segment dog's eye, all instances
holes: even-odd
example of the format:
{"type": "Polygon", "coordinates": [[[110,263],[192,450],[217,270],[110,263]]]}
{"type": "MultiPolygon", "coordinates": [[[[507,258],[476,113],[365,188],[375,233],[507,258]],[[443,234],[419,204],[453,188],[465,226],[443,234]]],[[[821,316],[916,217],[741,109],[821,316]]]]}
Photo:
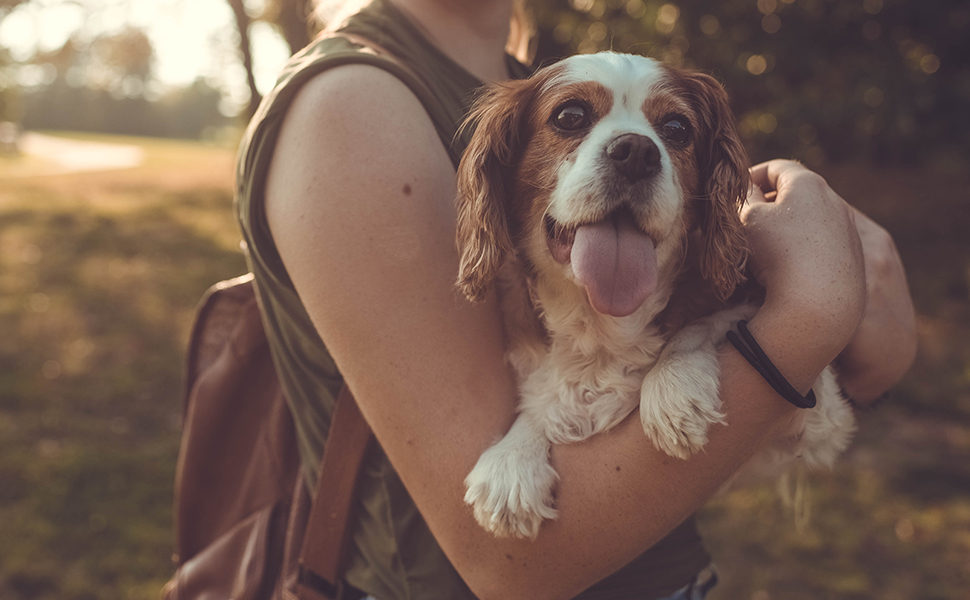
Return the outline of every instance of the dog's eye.
{"type": "Polygon", "coordinates": [[[678,144],[684,144],[689,140],[691,132],[691,127],[689,121],[684,117],[679,116],[669,117],[662,127],[662,135],[671,142],[678,144]]]}
{"type": "Polygon", "coordinates": [[[558,128],[569,131],[576,130],[586,126],[589,122],[588,112],[583,106],[576,104],[570,104],[560,108],[553,118],[554,123],[558,128]]]}

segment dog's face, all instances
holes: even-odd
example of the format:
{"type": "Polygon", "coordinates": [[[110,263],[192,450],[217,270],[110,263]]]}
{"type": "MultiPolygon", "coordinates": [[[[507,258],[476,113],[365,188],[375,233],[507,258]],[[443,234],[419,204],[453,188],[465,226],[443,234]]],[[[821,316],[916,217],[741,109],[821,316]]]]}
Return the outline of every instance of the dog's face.
{"type": "Polygon", "coordinates": [[[721,86],[709,76],[676,70],[640,56],[603,53],[573,57],[537,73],[530,79],[492,87],[478,102],[472,116],[479,123],[458,171],[458,243],[461,256],[459,286],[471,299],[481,298],[502,263],[515,249],[531,271],[556,285],[579,285],[596,311],[620,317],[634,313],[659,286],[672,283],[690,232],[699,228],[704,247],[700,249],[701,272],[722,296],[728,296],[740,281],[745,249],[738,211],[748,187],[747,161],[721,86]]]}

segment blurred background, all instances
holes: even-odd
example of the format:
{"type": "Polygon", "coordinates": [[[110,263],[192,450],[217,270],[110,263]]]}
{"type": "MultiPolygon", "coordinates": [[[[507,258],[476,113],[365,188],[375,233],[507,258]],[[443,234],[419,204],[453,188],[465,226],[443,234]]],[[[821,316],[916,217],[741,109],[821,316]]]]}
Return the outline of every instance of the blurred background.
{"type": "MultiPolygon", "coordinates": [[[[310,0],[0,0],[0,599],[153,599],[173,569],[172,486],[178,447],[183,350],[194,306],[210,283],[245,272],[231,209],[234,149],[247,119],[287,58],[311,39],[310,0]]],[[[772,484],[744,487],[714,500],[701,515],[702,528],[725,578],[716,599],[970,599],[970,57],[970,4],[956,0],[673,0],[533,0],[539,64],[572,53],[611,49],[644,54],[711,73],[727,86],[751,158],[795,157],[823,173],[837,191],[893,232],[908,272],[918,314],[920,353],[915,368],[881,409],[861,415],[857,442],[834,472],[807,475],[811,515],[795,514],[772,484]]]]}

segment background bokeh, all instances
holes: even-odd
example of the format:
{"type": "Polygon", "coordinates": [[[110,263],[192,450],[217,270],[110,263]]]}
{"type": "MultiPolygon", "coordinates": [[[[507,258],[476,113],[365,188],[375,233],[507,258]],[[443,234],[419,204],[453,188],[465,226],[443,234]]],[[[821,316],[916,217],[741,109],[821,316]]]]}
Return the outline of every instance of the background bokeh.
{"type": "MultiPolygon", "coordinates": [[[[172,484],[178,445],[183,350],[193,309],[208,284],[245,272],[231,210],[233,148],[247,117],[287,56],[310,40],[309,0],[0,0],[0,599],[153,599],[172,570],[172,484]]],[[[571,53],[609,49],[639,53],[712,73],[726,85],[751,158],[794,157],[821,171],[837,191],[889,229],[898,243],[917,306],[921,353],[913,370],[878,411],[862,414],[856,443],[834,472],[804,475],[812,514],[796,514],[773,484],[746,485],[713,500],[700,517],[707,541],[725,577],[716,599],[957,599],[970,597],[970,81],[970,4],[953,0],[672,0],[534,0],[531,4],[537,32],[536,61],[542,64],[571,53]]]]}

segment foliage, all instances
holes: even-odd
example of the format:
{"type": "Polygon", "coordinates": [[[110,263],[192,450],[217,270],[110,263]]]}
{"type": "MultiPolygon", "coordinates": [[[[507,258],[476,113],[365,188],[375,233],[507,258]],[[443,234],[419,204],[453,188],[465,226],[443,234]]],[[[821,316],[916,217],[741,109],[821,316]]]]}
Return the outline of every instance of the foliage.
{"type": "MultiPolygon", "coordinates": [[[[98,87],[109,85],[125,84],[127,80],[133,79],[144,84],[151,78],[154,56],[154,49],[148,35],[141,29],[129,27],[117,33],[99,36],[91,43],[90,54],[93,65],[100,71],[90,83],[98,87]]],[[[64,65],[68,68],[77,67],[74,65],[64,65]]],[[[93,79],[90,74],[87,79],[93,79]]]]}
{"type": "Polygon", "coordinates": [[[316,30],[316,25],[310,17],[314,4],[313,0],[262,0],[260,10],[250,10],[251,3],[240,0],[226,0],[232,11],[238,37],[238,46],[240,59],[246,71],[250,98],[244,117],[248,118],[255,114],[262,97],[256,85],[253,69],[253,49],[250,39],[250,29],[255,21],[261,21],[271,24],[286,42],[290,50],[290,54],[294,54],[310,42],[312,33],[316,30]]]}
{"type": "Polygon", "coordinates": [[[310,18],[314,5],[314,0],[266,0],[263,12],[260,16],[261,19],[275,26],[289,46],[291,53],[295,53],[308,44],[312,35],[317,30],[317,24],[310,18]]]}
{"type": "MultiPolygon", "coordinates": [[[[933,165],[938,170],[957,172],[970,164],[970,58],[970,7],[963,0],[727,0],[531,0],[538,29],[538,56],[542,62],[573,53],[610,49],[640,53],[713,73],[728,87],[748,150],[755,160],[782,155],[799,158],[814,166],[860,156],[880,163],[933,165]]],[[[149,111],[126,106],[150,85],[152,50],[143,32],[128,29],[86,45],[72,39],[62,49],[37,58],[36,65],[52,64],[69,84],[110,90],[122,103],[87,96],[85,101],[102,103],[101,112],[148,115],[149,111]]],[[[255,20],[272,24],[294,51],[307,42],[314,26],[306,23],[312,0],[229,0],[239,32],[240,56],[247,69],[253,111],[259,96],[253,76],[249,29],[255,20]]],[[[8,86],[0,94],[0,113],[14,117],[26,101],[8,86]]],[[[111,130],[158,134],[158,126],[145,126],[111,130]]],[[[25,0],[1,0],[1,17],[25,0]]],[[[32,120],[46,126],[67,126],[65,118],[32,120]]],[[[208,119],[218,119],[211,110],[208,119]]]]}
{"type": "MultiPolygon", "coordinates": [[[[18,121],[22,113],[22,96],[19,87],[11,85],[0,85],[0,121],[18,121]]],[[[0,68],[4,68],[12,62],[8,51],[4,48],[0,47],[0,68]]]]}
{"type": "Polygon", "coordinates": [[[200,78],[187,88],[173,90],[153,102],[141,95],[127,96],[106,90],[82,86],[72,86],[61,77],[48,86],[23,92],[25,110],[21,120],[25,129],[52,129],[197,139],[210,129],[226,125],[229,121],[219,110],[221,93],[200,78]]]}
{"type": "Polygon", "coordinates": [[[15,63],[4,48],[0,48],[0,67],[13,65],[0,71],[0,119],[18,122],[26,129],[55,129],[198,139],[209,131],[227,126],[232,121],[219,110],[223,100],[222,93],[202,78],[185,87],[165,89],[155,78],[155,52],[150,38],[144,30],[129,26],[87,39],[82,32],[76,32],[59,48],[38,52],[26,63],[15,63]]]}
{"type": "Polygon", "coordinates": [[[726,84],[752,157],[796,156],[814,165],[863,155],[879,162],[912,163],[919,162],[948,163],[970,146],[970,19],[970,6],[961,0],[857,0],[671,0],[535,0],[540,59],[608,49],[638,53],[711,72],[726,84]]]}
{"type": "Polygon", "coordinates": [[[113,34],[102,35],[89,42],[73,36],[61,48],[35,55],[32,65],[41,75],[37,84],[17,91],[21,99],[21,112],[16,117],[26,129],[53,129],[199,139],[206,129],[225,125],[229,121],[220,111],[221,93],[200,78],[188,87],[159,93],[153,81],[154,50],[146,33],[140,29],[128,28],[113,34]]]}

